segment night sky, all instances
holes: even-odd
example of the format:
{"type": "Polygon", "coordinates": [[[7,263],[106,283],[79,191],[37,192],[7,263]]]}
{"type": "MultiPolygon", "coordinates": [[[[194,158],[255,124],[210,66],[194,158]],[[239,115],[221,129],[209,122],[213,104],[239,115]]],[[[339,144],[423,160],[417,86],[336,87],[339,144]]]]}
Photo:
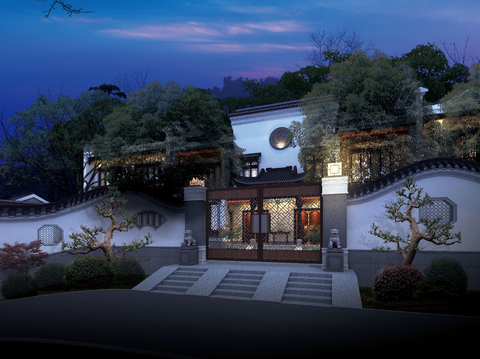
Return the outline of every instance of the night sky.
{"type": "MultiPolygon", "coordinates": [[[[306,59],[311,50],[310,32],[323,28],[328,33],[335,33],[339,30],[357,31],[366,42],[373,41],[378,49],[389,55],[400,55],[409,51],[419,44],[434,43],[443,50],[442,42],[453,43],[463,52],[465,41],[469,37],[467,52],[474,57],[480,56],[480,0],[423,0],[387,1],[383,0],[275,1],[235,1],[101,0],[68,0],[72,5],[95,12],[69,17],[59,6],[46,19],[43,12],[53,1],[1,1],[0,92],[0,109],[6,121],[15,111],[25,109],[42,93],[49,93],[55,99],[60,93],[75,97],[92,86],[108,83],[134,71],[148,71],[148,78],[164,83],[170,80],[203,88],[222,87],[225,76],[261,79],[270,76],[279,77],[286,71],[295,71],[309,64],[306,59]]],[[[473,62],[468,58],[465,65],[469,65],[473,62]]]]}

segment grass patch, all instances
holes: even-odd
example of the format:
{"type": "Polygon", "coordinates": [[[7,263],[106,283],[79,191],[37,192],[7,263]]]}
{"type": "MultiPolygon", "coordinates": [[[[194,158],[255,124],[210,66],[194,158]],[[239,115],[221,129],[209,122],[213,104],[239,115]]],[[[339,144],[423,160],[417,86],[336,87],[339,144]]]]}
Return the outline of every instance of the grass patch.
{"type": "Polygon", "coordinates": [[[454,300],[431,300],[433,299],[417,300],[414,299],[401,301],[384,301],[376,300],[370,287],[359,287],[363,308],[373,309],[406,311],[439,314],[474,316],[480,316],[480,291],[466,291],[462,297],[454,300]]]}
{"type": "MultiPolygon", "coordinates": [[[[39,290],[38,296],[43,295],[44,295],[73,292],[85,290],[92,290],[90,289],[65,289],[61,290],[39,290]]],[[[137,284],[149,277],[149,275],[145,275],[143,279],[136,284],[131,285],[117,284],[112,285],[109,289],[130,289],[134,288],[137,284]]],[[[7,300],[3,297],[0,301],[1,302],[7,300]]]]}

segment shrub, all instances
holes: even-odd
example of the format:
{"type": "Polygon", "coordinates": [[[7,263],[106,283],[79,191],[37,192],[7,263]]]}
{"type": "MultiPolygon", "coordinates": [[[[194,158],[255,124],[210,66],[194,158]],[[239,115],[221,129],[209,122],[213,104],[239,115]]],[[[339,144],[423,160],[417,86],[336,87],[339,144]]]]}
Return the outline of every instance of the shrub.
{"type": "Polygon", "coordinates": [[[443,275],[455,285],[457,293],[461,294],[465,292],[467,287],[468,279],[466,272],[458,261],[452,258],[443,257],[432,260],[428,266],[426,267],[424,272],[427,279],[433,280],[437,277],[443,275]]]}
{"type": "Polygon", "coordinates": [[[68,266],[67,264],[64,280],[65,284],[72,289],[94,289],[109,288],[114,283],[115,277],[115,272],[111,264],[107,261],[105,257],[93,256],[83,256],[85,257],[75,258],[68,266]]]}
{"type": "Polygon", "coordinates": [[[417,291],[414,296],[415,299],[422,299],[445,300],[452,300],[458,298],[458,293],[454,284],[446,277],[441,275],[431,280],[427,279],[420,281],[417,287],[417,291]]]}
{"type": "Polygon", "coordinates": [[[23,273],[13,273],[3,280],[1,290],[3,296],[7,299],[13,299],[25,297],[34,296],[38,294],[38,287],[34,279],[31,275],[23,273]]]}
{"type": "Polygon", "coordinates": [[[397,265],[393,265],[385,266],[374,278],[374,283],[372,290],[375,296],[375,299],[384,300],[402,300],[411,299],[416,291],[418,283],[425,278],[422,272],[416,267],[412,265],[406,265],[401,264],[397,265]]]}
{"type": "Polygon", "coordinates": [[[55,290],[64,289],[65,285],[64,282],[64,278],[66,270],[66,266],[62,264],[58,263],[51,263],[42,266],[34,273],[35,279],[37,284],[40,289],[49,290],[55,290]]]}
{"type": "Polygon", "coordinates": [[[141,266],[138,261],[132,258],[133,259],[116,259],[112,264],[116,274],[115,284],[134,285],[140,283],[144,279],[145,273],[144,269],[141,266]]]}

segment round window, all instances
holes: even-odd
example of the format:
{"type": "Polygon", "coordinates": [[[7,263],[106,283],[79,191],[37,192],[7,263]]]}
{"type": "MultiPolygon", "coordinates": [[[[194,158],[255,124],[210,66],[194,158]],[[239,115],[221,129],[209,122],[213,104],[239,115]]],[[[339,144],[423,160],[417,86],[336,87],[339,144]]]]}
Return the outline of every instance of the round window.
{"type": "Polygon", "coordinates": [[[274,148],[280,150],[287,148],[291,143],[292,137],[292,135],[289,129],[284,127],[279,127],[272,132],[270,136],[270,145],[274,148]]]}

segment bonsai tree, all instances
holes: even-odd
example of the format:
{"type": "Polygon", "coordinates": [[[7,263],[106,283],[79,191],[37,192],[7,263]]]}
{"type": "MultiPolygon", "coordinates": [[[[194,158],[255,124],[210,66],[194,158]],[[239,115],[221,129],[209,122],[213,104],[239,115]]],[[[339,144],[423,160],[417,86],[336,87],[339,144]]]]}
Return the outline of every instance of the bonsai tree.
{"type": "Polygon", "coordinates": [[[66,248],[75,250],[67,252],[73,254],[85,254],[100,249],[102,250],[107,260],[111,263],[119,251],[123,251],[123,258],[125,258],[126,252],[134,251],[138,253],[138,249],[152,243],[150,232],[141,240],[134,240],[128,245],[124,243],[123,247],[119,250],[115,250],[115,246],[111,242],[115,231],[122,232],[126,232],[134,227],[136,216],[131,216],[123,207],[127,202],[124,198],[119,198],[120,193],[115,187],[111,187],[107,195],[102,198],[102,207],[95,204],[94,208],[98,215],[111,220],[110,226],[105,231],[102,227],[96,226],[92,229],[84,225],[79,226],[84,233],[73,233],[68,236],[74,241],[71,243],[66,242],[62,243],[62,250],[67,251],[66,248]],[[97,237],[100,233],[104,233],[103,242],[99,241],[97,237]],[[118,221],[116,215],[122,216],[122,221],[118,221]]]}
{"type": "Polygon", "coordinates": [[[422,195],[423,188],[418,188],[414,182],[414,178],[408,177],[403,184],[404,188],[401,188],[395,192],[401,198],[389,205],[384,206],[387,210],[386,218],[399,222],[408,222],[412,231],[410,238],[403,238],[398,234],[394,235],[389,230],[379,230],[377,226],[373,223],[369,233],[384,240],[384,243],[392,243],[396,244],[396,250],[392,250],[388,247],[377,247],[372,250],[379,251],[401,253],[404,259],[403,265],[411,265],[414,259],[416,253],[419,249],[419,244],[421,240],[425,240],[437,245],[450,245],[461,242],[461,232],[454,234],[450,233],[453,228],[452,224],[439,224],[442,218],[438,217],[434,219],[421,218],[418,223],[412,215],[412,209],[424,206],[428,203],[430,196],[426,193],[422,195]],[[419,224],[425,225],[425,231],[420,233],[419,224]],[[402,206],[407,206],[405,212],[401,212],[402,206]]]}

